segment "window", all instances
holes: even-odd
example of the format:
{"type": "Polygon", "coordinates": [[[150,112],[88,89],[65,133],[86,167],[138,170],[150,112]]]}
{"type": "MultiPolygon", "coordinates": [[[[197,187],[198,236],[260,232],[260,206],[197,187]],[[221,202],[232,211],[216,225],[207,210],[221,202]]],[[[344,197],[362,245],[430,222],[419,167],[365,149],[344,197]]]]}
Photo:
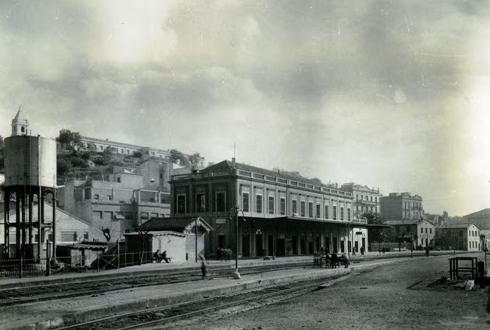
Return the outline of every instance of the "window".
{"type": "Polygon", "coordinates": [[[196,212],[206,212],[206,207],[205,194],[201,194],[203,193],[199,194],[196,194],[196,212]]]}
{"type": "Polygon", "coordinates": [[[64,242],[72,242],[77,241],[77,236],[76,232],[70,231],[62,231],[61,234],[61,241],[64,242]]]}
{"type": "Polygon", "coordinates": [[[327,205],[325,205],[324,218],[327,219],[329,218],[329,206],[327,205]]]}
{"type": "Polygon", "coordinates": [[[245,212],[249,212],[249,193],[243,193],[242,198],[242,210],[245,212]]]}
{"type": "Polygon", "coordinates": [[[89,240],[89,233],[88,232],[84,232],[83,238],[85,239],[83,240],[89,240]]]}
{"type": "Polygon", "coordinates": [[[421,228],[421,233],[423,233],[423,228],[421,228]]]}
{"type": "Polygon", "coordinates": [[[186,213],[186,195],[177,195],[177,213],[186,213]]]}
{"type": "Polygon", "coordinates": [[[333,206],[333,220],[337,220],[337,206],[333,206]]]}
{"type": "Polygon", "coordinates": [[[347,210],[347,220],[350,221],[351,219],[351,210],[349,207],[347,210]]]}
{"type": "Polygon", "coordinates": [[[108,200],[113,200],[113,196],[111,195],[106,196],[108,197],[108,200]]]}
{"type": "Polygon", "coordinates": [[[306,207],[305,201],[301,201],[301,216],[304,217],[305,217],[306,207]]]}
{"type": "Polygon", "coordinates": [[[285,215],[286,213],[286,202],[285,198],[281,198],[280,201],[280,213],[281,215],[285,215]]]}
{"type": "Polygon", "coordinates": [[[320,218],[321,209],[320,208],[320,204],[316,204],[316,218],[320,218]]]}
{"type": "Polygon", "coordinates": [[[297,200],[292,200],[292,209],[293,217],[295,214],[296,216],[298,212],[297,211],[297,200]]]}
{"type": "Polygon", "coordinates": [[[268,199],[268,205],[269,203],[268,208],[269,214],[274,214],[274,198],[273,196],[269,196],[268,199]]]}
{"type": "Polygon", "coordinates": [[[308,207],[308,215],[311,219],[313,216],[313,202],[309,202],[308,207]]]}
{"type": "Polygon", "coordinates": [[[216,211],[219,212],[225,212],[226,210],[226,193],[224,192],[217,192],[216,195],[216,211]]]}
{"type": "Polygon", "coordinates": [[[258,213],[262,213],[262,195],[256,195],[256,212],[258,213]]]}
{"type": "Polygon", "coordinates": [[[99,194],[94,194],[94,198],[95,200],[99,200],[99,194]]]}
{"type": "Polygon", "coordinates": [[[428,231],[426,227],[425,229],[425,233],[428,233],[428,231]]]}
{"type": "Polygon", "coordinates": [[[344,218],[344,207],[340,207],[340,218],[343,222],[344,218]]]}
{"type": "Polygon", "coordinates": [[[432,228],[429,229],[430,233],[431,235],[432,233],[432,228]]]}

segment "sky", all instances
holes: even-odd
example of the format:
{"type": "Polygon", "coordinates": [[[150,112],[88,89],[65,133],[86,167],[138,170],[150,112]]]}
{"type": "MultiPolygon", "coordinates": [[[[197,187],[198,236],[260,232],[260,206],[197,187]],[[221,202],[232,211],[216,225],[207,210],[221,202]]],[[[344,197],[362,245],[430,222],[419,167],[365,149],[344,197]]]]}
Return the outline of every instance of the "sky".
{"type": "Polygon", "coordinates": [[[247,1],[243,0],[90,1],[1,1],[0,6],[0,135],[7,137],[11,132],[11,122],[20,105],[34,135],[56,138],[62,128],[87,136],[165,149],[176,149],[189,154],[198,152],[210,163],[234,157],[240,162],[268,169],[279,168],[328,182],[354,182],[376,188],[384,195],[394,192],[408,192],[422,196],[425,212],[440,214],[446,210],[450,216],[468,214],[490,206],[490,136],[487,132],[490,125],[490,2],[482,0],[407,1],[387,0],[302,0],[247,1]]]}

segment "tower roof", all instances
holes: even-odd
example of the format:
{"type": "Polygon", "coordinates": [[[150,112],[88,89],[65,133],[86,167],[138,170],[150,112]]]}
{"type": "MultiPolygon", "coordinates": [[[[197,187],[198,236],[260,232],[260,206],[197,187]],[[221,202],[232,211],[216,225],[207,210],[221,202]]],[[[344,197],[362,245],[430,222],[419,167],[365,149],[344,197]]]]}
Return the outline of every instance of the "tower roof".
{"type": "Polygon", "coordinates": [[[20,106],[19,109],[16,115],[12,121],[12,124],[15,124],[28,125],[28,121],[21,110],[20,106]]]}

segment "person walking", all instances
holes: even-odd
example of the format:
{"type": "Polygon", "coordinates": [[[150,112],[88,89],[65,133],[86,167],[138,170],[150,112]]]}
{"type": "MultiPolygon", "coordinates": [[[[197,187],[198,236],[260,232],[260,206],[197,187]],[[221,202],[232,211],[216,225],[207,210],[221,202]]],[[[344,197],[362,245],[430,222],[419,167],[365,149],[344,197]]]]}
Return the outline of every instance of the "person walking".
{"type": "Polygon", "coordinates": [[[201,254],[199,256],[200,261],[201,259],[201,264],[202,278],[203,280],[207,278],[208,277],[208,273],[207,268],[205,257],[201,254]]]}

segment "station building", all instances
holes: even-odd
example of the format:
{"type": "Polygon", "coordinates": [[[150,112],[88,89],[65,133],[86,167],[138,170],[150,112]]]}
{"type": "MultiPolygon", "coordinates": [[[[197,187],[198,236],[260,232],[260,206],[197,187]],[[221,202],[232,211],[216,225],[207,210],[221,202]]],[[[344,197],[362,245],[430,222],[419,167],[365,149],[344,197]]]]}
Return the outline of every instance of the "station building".
{"type": "Polygon", "coordinates": [[[324,249],[328,253],[350,253],[360,251],[362,246],[367,252],[368,226],[365,219],[357,219],[353,212],[353,194],[349,192],[324,185],[315,180],[247,165],[225,160],[197,172],[171,176],[171,218],[192,218],[201,217],[214,229],[206,236],[205,253],[211,256],[219,247],[230,248],[241,257],[309,255],[324,249]],[[356,240],[357,236],[363,239],[356,240]]]}

